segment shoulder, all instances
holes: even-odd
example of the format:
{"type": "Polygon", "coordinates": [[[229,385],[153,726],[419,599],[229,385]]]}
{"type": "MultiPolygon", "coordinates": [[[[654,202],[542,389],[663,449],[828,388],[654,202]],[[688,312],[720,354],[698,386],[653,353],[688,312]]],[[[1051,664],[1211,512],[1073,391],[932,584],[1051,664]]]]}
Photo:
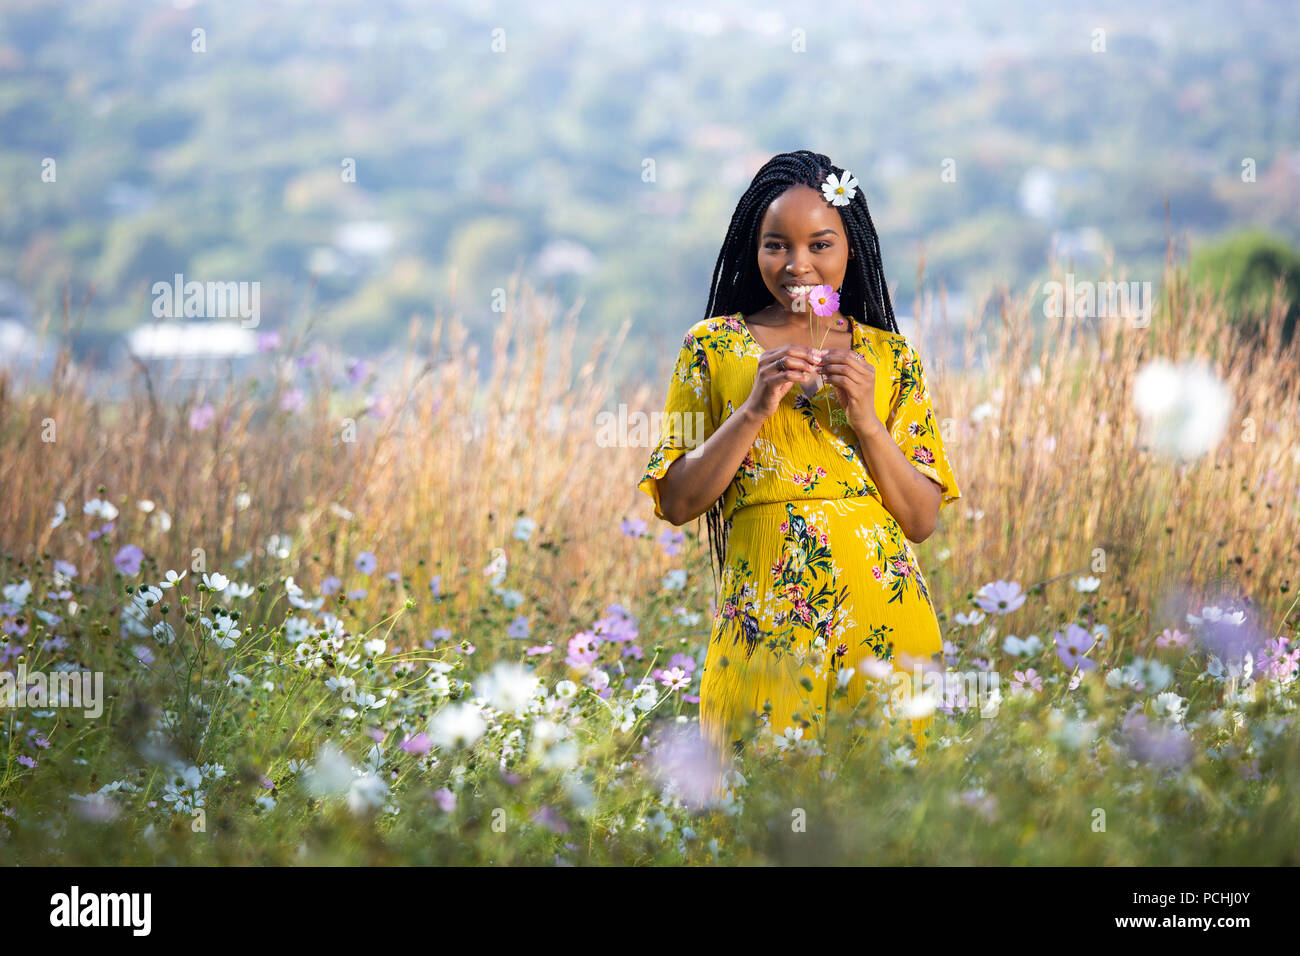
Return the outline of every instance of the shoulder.
{"type": "Polygon", "coordinates": [[[715,316],[701,320],[693,324],[686,332],[685,342],[712,349],[725,344],[744,332],[740,314],[727,316],[715,316]]]}
{"type": "Polygon", "coordinates": [[[863,325],[863,329],[878,350],[881,350],[890,357],[890,365],[896,381],[905,370],[911,367],[917,358],[917,354],[908,340],[901,334],[863,325]]]}

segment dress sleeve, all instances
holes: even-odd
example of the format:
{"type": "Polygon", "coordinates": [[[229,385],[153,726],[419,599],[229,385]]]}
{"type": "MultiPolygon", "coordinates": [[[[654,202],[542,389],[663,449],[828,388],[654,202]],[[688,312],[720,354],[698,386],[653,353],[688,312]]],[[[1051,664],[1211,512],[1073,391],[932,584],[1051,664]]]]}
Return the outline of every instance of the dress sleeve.
{"type": "Polygon", "coordinates": [[[890,434],[911,463],[922,473],[942,487],[941,509],[959,498],[961,494],[951,467],[946,450],[936,424],[926,385],[921,358],[909,342],[906,347],[890,414],[890,434]]]}
{"type": "Polygon", "coordinates": [[[711,377],[707,359],[707,350],[691,331],[687,331],[669,380],[664,414],[661,418],[658,443],[651,455],[644,475],[637,486],[653,499],[655,517],[668,521],[661,509],[658,481],[668,470],[673,461],[702,444],[717,428],[712,409],[711,377]]]}

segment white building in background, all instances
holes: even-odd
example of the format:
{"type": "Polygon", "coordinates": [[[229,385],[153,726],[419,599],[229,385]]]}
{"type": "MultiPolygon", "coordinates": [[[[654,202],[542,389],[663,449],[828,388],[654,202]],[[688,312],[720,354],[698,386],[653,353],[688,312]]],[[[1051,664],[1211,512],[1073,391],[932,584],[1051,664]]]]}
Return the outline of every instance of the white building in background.
{"type": "Polygon", "coordinates": [[[38,380],[49,373],[53,366],[57,349],[31,331],[32,309],[31,304],[16,283],[0,278],[0,367],[25,378],[38,380]]]}
{"type": "Polygon", "coordinates": [[[250,368],[258,352],[258,330],[244,327],[235,320],[168,321],[144,323],[123,336],[123,346],[128,355],[121,357],[127,360],[133,355],[158,375],[154,384],[173,378],[184,381],[224,379],[233,375],[239,377],[250,368]]]}

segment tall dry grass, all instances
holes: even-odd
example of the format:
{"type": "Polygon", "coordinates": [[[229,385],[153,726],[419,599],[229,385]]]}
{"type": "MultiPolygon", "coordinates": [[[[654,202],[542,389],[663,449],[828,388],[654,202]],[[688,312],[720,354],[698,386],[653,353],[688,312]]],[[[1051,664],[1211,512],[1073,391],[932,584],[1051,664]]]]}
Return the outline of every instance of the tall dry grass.
{"type": "MultiPolygon", "coordinates": [[[[525,287],[493,321],[487,376],[478,375],[479,350],[461,319],[437,314],[430,333],[414,321],[407,350],[383,364],[377,386],[392,398],[392,414],[370,417],[357,396],[333,389],[323,374],[301,415],[277,410],[287,382],[277,378],[204,387],[217,408],[217,426],[196,433],[188,413],[200,396],[177,405],[156,398],[162,389],[137,367],[130,399],[115,405],[94,400],[66,350],[53,381],[20,392],[9,375],[0,380],[0,542],[10,559],[34,558],[50,547],[54,501],[77,513],[86,499],[106,496],[122,510],[116,542],[132,540],[179,570],[202,548],[208,569],[225,570],[245,550],[305,583],[345,570],[362,549],[378,554],[381,572],[398,568],[418,596],[434,573],[454,596],[433,619],[416,612],[422,631],[457,616],[469,621],[487,586],[481,570],[496,547],[512,559],[512,528],[519,513],[535,519],[548,546],[516,568],[536,583],[540,614],[561,631],[615,601],[629,605],[665,570],[686,561],[699,610],[713,588],[702,545],[691,526],[684,558],[643,559],[619,529],[625,516],[655,521],[637,483],[650,447],[600,447],[595,416],[624,402],[633,410],[660,411],[671,355],[659,356],[659,374],[629,387],[604,372],[629,338],[630,322],[581,357],[573,355],[580,320],[572,311],[554,328],[548,309],[525,287]],[[172,529],[161,533],[134,506],[147,498],[172,515],[172,529]],[[272,534],[291,534],[295,547],[285,563],[264,555],[272,534]]],[[[1294,605],[1288,591],[1297,579],[1296,503],[1300,480],[1300,345],[1279,345],[1286,302],[1273,300],[1262,345],[1241,340],[1211,292],[1190,288],[1180,267],[1168,263],[1149,329],[1121,319],[1044,319],[1029,294],[1000,294],[991,319],[959,330],[964,370],[949,369],[923,352],[930,389],[963,494],[918,553],[944,617],[969,608],[968,596],[987,581],[1010,578],[1028,588],[1077,574],[1105,576],[1111,619],[1140,646],[1160,630],[1174,602],[1206,600],[1223,589],[1246,593],[1277,628],[1294,605]],[[1213,452],[1194,462],[1174,464],[1141,447],[1132,393],[1137,370],[1154,357],[1207,360],[1234,396],[1230,427],[1213,452]]],[[[1017,622],[1040,633],[1076,610],[1063,589],[1048,592],[1042,618],[1017,622]]],[[[78,554],[57,553],[93,577],[107,553],[77,531],[78,554]]],[[[921,327],[948,323],[929,300],[916,306],[921,327]]],[[[306,350],[310,337],[299,336],[289,354],[306,350]]]]}

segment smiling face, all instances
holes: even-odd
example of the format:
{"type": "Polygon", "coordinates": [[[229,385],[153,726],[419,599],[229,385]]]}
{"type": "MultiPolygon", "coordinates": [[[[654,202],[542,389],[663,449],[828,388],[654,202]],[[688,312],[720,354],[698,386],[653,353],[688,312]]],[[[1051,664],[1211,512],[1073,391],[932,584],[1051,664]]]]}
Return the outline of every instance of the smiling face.
{"type": "Polygon", "coordinates": [[[795,295],[789,287],[806,288],[813,285],[827,285],[839,289],[845,276],[850,248],[840,215],[816,189],[800,184],[789,188],[769,204],[760,223],[757,254],[757,263],[765,284],[782,310],[792,311],[795,295]]]}

